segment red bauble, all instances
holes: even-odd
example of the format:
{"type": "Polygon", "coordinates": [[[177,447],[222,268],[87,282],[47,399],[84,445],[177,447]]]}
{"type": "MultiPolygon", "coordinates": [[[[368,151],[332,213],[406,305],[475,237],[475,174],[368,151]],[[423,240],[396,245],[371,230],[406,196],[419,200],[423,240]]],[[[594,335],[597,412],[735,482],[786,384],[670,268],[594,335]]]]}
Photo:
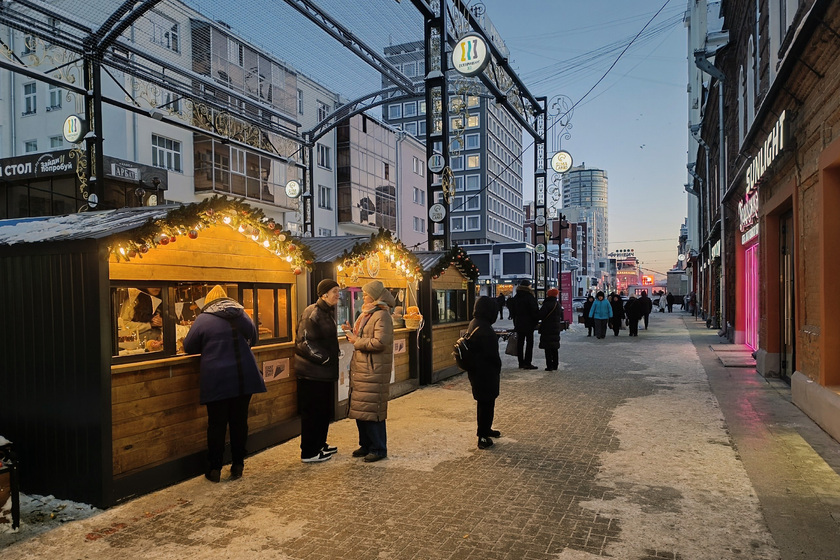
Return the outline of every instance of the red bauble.
{"type": "Polygon", "coordinates": [[[198,231],[196,230],[190,230],[188,233],[188,237],[191,239],[196,239],[198,236],[198,231]]]}
{"type": "Polygon", "coordinates": [[[139,248],[140,253],[144,254],[148,252],[149,249],[147,245],[143,244],[145,245],[141,245],[139,248]]]}
{"type": "Polygon", "coordinates": [[[162,245],[167,245],[169,242],[169,238],[166,236],[162,236],[159,242],[162,245]]]}
{"type": "Polygon", "coordinates": [[[293,251],[296,250],[296,246],[293,244],[289,244],[288,249],[289,251],[293,251]]]}
{"type": "Polygon", "coordinates": [[[137,254],[137,252],[133,249],[132,249],[128,251],[128,257],[130,258],[134,258],[137,254]]]}
{"type": "Polygon", "coordinates": [[[303,274],[301,273],[303,272],[302,269],[300,267],[296,267],[294,270],[294,274],[297,275],[303,274]]]}
{"type": "Polygon", "coordinates": [[[173,243],[177,241],[177,235],[174,235],[169,238],[169,241],[173,243]]]}

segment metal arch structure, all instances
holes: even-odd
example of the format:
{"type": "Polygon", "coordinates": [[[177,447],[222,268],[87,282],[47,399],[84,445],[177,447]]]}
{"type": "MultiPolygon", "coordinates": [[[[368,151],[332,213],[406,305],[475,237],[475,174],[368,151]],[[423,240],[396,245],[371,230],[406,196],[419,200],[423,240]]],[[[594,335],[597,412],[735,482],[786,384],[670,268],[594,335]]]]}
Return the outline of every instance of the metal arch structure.
{"type": "Polygon", "coordinates": [[[338,125],[340,121],[351,117],[388,102],[407,100],[414,98],[416,94],[407,94],[400,88],[395,86],[380,90],[344,104],[318,123],[311,129],[302,133],[306,147],[313,147],[318,140],[338,125]]]}

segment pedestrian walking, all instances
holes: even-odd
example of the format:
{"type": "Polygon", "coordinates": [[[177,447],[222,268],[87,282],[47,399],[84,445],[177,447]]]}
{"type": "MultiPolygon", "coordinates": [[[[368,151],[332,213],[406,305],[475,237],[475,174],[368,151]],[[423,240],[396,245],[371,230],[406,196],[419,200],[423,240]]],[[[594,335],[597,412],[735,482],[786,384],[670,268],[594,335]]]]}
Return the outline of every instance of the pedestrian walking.
{"type": "Polygon", "coordinates": [[[394,298],[381,282],[375,280],[363,285],[363,303],[360,314],[353,326],[345,322],[344,326],[346,339],[355,346],[350,365],[350,406],[348,417],[356,420],[360,447],[351,454],[355,457],[364,457],[364,462],[375,462],[387,457],[387,441],[386,424],[393,356],[393,325],[390,311],[395,305],[394,298]]]}
{"type": "Polygon", "coordinates": [[[610,324],[615,336],[619,336],[619,331],[621,330],[625,315],[622,298],[617,294],[613,293],[610,297],[610,303],[612,312],[612,316],[610,320],[610,324]]]}
{"type": "Polygon", "coordinates": [[[339,376],[339,346],[337,337],[336,308],[340,295],[339,283],[331,279],[324,279],[316,286],[317,301],[305,309],[298,325],[295,347],[298,409],[301,421],[301,460],[305,463],[324,462],[339,450],[326,442],[334,403],[333,388],[339,376]]]}
{"type": "Polygon", "coordinates": [[[471,365],[467,372],[476,406],[478,449],[485,449],[494,445],[492,438],[497,438],[501,435],[499,431],[492,429],[495,413],[495,400],[499,396],[501,363],[498,338],[492,326],[496,319],[496,304],[490,297],[482,296],[477,299],[474,308],[473,318],[468,327],[471,365]]]}
{"type": "Polygon", "coordinates": [[[629,331],[629,336],[638,336],[638,328],[639,322],[643,314],[643,303],[641,299],[638,299],[631,295],[624,307],[625,314],[629,331]]]}
{"type": "Polygon", "coordinates": [[[596,338],[603,339],[606,335],[607,325],[612,315],[612,308],[609,302],[605,298],[603,290],[596,293],[596,298],[592,305],[589,315],[594,321],[594,329],[596,338]]]}
{"type": "Polygon", "coordinates": [[[556,287],[548,290],[539,314],[540,324],[539,330],[540,336],[539,347],[544,349],[546,358],[546,371],[557,371],[559,363],[559,355],[560,337],[562,317],[562,310],[558,301],[559,291],[556,287]]]}
{"type": "Polygon", "coordinates": [[[532,362],[534,341],[534,331],[539,320],[539,309],[536,298],[531,287],[531,281],[526,279],[521,281],[514,296],[508,299],[509,317],[514,323],[514,330],[517,336],[517,353],[520,369],[538,369],[532,362]]]}
{"type": "Polygon", "coordinates": [[[646,290],[643,290],[641,295],[638,300],[641,314],[644,324],[644,329],[648,330],[649,316],[652,310],[653,306],[651,299],[649,298],[646,290]]]}
{"type": "Polygon", "coordinates": [[[506,298],[503,293],[499,293],[496,298],[496,301],[500,320],[504,319],[503,315],[503,311],[505,306],[506,298]]]}
{"type": "Polygon", "coordinates": [[[587,336],[591,338],[594,326],[594,320],[590,316],[590,311],[595,299],[593,295],[589,294],[583,306],[583,310],[584,324],[588,331],[587,336]]]}
{"type": "Polygon", "coordinates": [[[671,313],[672,311],[675,300],[675,296],[669,291],[666,296],[666,301],[667,305],[668,313],[671,313]]]}
{"type": "Polygon", "coordinates": [[[660,313],[664,313],[667,307],[667,300],[664,289],[660,291],[658,308],[660,313]]]}
{"type": "Polygon", "coordinates": [[[206,406],[208,416],[207,437],[207,469],[204,477],[213,482],[220,482],[226,432],[229,427],[232,461],[229,478],[238,480],[243,474],[248,432],[248,414],[250,399],[253,394],[266,392],[266,388],[251,348],[257,340],[257,328],[240,303],[228,297],[224,289],[216,284],[207,295],[201,312],[196,318],[184,340],[184,349],[189,354],[200,354],[200,403],[206,406]]]}

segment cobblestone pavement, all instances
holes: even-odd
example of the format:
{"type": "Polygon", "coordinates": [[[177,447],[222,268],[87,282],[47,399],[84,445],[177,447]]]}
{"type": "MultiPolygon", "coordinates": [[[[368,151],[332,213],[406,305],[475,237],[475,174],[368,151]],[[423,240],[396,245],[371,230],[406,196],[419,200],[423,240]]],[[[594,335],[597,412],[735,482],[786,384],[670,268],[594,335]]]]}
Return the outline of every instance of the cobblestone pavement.
{"type": "MultiPolygon", "coordinates": [[[[518,371],[515,358],[505,357],[495,425],[503,434],[489,450],[476,449],[475,406],[464,374],[392,401],[388,418],[389,460],[368,464],[349,456],[357,442],[354,422],[345,419],[331,425],[330,443],[339,446],[339,454],[325,464],[301,464],[297,439],[247,458],[244,479],[228,482],[226,468],[220,485],[196,478],[1,549],[2,558],[169,559],[195,558],[350,559],[539,559],[578,560],[605,556],[623,559],[775,559],[784,557],[769,528],[757,493],[735,446],[683,314],[653,314],[650,329],[631,339],[626,332],[597,341],[580,329],[562,334],[560,372],[546,372],[541,350],[535,360],[540,370],[518,371]]],[[[829,467],[822,472],[825,492],[834,492],[837,473],[829,467]]]]}

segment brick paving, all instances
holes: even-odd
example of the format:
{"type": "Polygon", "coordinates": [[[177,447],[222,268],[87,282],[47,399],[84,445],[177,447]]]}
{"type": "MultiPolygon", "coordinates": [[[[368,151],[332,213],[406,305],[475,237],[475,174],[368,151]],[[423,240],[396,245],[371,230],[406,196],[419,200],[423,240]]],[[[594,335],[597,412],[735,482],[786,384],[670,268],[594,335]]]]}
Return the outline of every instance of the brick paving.
{"type": "MultiPolygon", "coordinates": [[[[560,372],[515,370],[515,358],[506,357],[495,425],[503,435],[490,450],[476,449],[474,403],[464,374],[392,401],[388,419],[389,460],[367,465],[349,454],[356,447],[354,422],[343,420],[331,425],[330,442],[340,448],[333,460],[320,464],[301,465],[297,439],[247,458],[244,479],[228,482],[225,468],[220,485],[196,478],[0,550],[2,558],[210,558],[487,560],[498,559],[580,559],[606,557],[646,560],[672,559],[781,558],[716,402],[681,315],[652,317],[651,328],[635,338],[610,336],[597,341],[580,331],[563,334],[560,372]]],[[[541,350],[534,362],[544,368],[541,350]]]]}

